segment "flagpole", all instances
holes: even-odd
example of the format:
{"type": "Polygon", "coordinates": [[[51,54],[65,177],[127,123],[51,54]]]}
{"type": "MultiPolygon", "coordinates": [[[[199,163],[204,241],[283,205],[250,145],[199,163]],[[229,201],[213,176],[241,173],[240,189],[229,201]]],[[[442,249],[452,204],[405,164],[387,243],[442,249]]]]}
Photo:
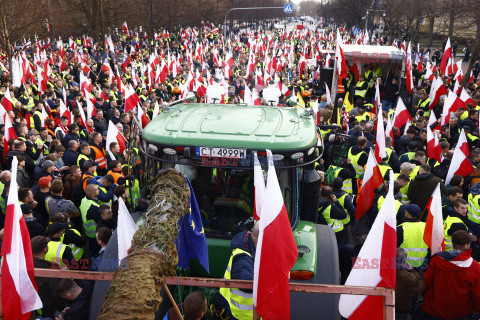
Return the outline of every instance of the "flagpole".
{"type": "Polygon", "coordinates": [[[172,295],[165,282],[164,281],[163,285],[162,285],[168,296],[179,318],[182,320],[184,319],[172,295]]]}

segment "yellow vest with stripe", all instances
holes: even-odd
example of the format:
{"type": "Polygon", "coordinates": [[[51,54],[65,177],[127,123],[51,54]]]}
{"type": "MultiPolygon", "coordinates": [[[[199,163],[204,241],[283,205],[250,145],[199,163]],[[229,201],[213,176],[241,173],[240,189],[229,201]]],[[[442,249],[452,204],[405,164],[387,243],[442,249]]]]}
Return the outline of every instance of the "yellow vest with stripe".
{"type": "Polygon", "coordinates": [[[346,193],[341,196],[342,197],[337,198],[340,204],[344,209],[347,214],[347,218],[342,220],[341,221],[343,225],[345,225],[349,223],[351,218],[350,219],[350,215],[347,211],[345,207],[345,199],[347,195],[347,193],[346,193]]]}
{"type": "MultiPolygon", "coordinates": [[[[68,246],[71,248],[72,252],[73,255],[76,260],[80,260],[83,256],[84,251],[83,247],[79,247],[74,244],[69,244],[68,246]]],[[[69,229],[72,231],[76,234],[76,235],[81,236],[81,234],[78,230],[74,229],[69,229]]],[[[64,242],[64,235],[62,235],[61,240],[63,244],[64,242]]]]}
{"type": "Polygon", "coordinates": [[[48,250],[45,256],[45,260],[57,263],[62,267],[66,266],[65,265],[62,260],[62,257],[66,247],[66,245],[61,242],[57,241],[50,241],[48,244],[48,250]]]}
{"type": "Polygon", "coordinates": [[[406,185],[406,186],[400,189],[400,202],[404,204],[409,204],[410,202],[410,201],[407,194],[408,192],[410,180],[406,185]]]}
{"type": "MultiPolygon", "coordinates": [[[[220,293],[226,300],[229,304],[232,314],[236,319],[241,320],[248,320],[253,318],[253,293],[247,293],[238,289],[234,288],[220,288],[220,293]]],[[[236,255],[241,254],[245,254],[253,259],[252,255],[248,252],[238,248],[237,248],[232,251],[232,253],[223,278],[227,280],[231,279],[231,272],[233,265],[233,259],[236,255]]]]}
{"type": "MultiPolygon", "coordinates": [[[[379,212],[380,210],[385,200],[385,198],[384,196],[380,196],[377,201],[377,208],[379,212]]],[[[398,212],[399,209],[402,204],[399,200],[395,199],[396,212],[398,212]]]]}
{"type": "MultiPolygon", "coordinates": [[[[112,200],[111,199],[107,202],[106,202],[99,200],[99,204],[102,205],[100,204],[105,204],[109,206],[113,205],[112,204],[112,200]]],[[[108,193],[108,192],[107,188],[103,187],[99,185],[98,184],[99,190],[100,190],[106,194],[108,193]]]]}
{"type": "Polygon", "coordinates": [[[90,160],[90,158],[84,154],[82,153],[80,153],[77,158],[77,166],[80,166],[80,160],[85,159],[86,161],[90,160]]]}
{"type": "Polygon", "coordinates": [[[424,112],[424,117],[428,117],[430,115],[431,111],[429,108],[430,99],[428,97],[426,100],[422,101],[420,100],[418,104],[419,109],[423,110],[424,112]]]}
{"type": "Polygon", "coordinates": [[[382,177],[385,177],[386,173],[390,170],[392,170],[392,168],[390,166],[382,164],[379,164],[378,166],[380,171],[382,175],[382,177]]]}
{"type": "Polygon", "coordinates": [[[356,178],[357,178],[362,174],[364,173],[364,169],[363,166],[359,165],[358,162],[362,154],[366,152],[363,151],[361,152],[356,155],[353,155],[351,152],[352,148],[350,148],[348,152],[348,158],[352,159],[351,160],[351,163],[355,170],[356,174],[356,178]]]}
{"type": "Polygon", "coordinates": [[[367,89],[364,90],[356,89],[362,87],[365,81],[359,81],[356,86],[355,89],[355,96],[359,96],[363,98],[366,96],[367,90],[367,89]]]}
{"type": "Polygon", "coordinates": [[[361,120],[368,121],[370,120],[370,118],[369,114],[366,112],[365,112],[361,115],[359,115],[355,116],[355,120],[359,122],[363,121],[361,120]]]}
{"type": "Polygon", "coordinates": [[[83,198],[81,202],[80,209],[81,215],[86,236],[90,238],[95,238],[96,236],[96,231],[97,225],[95,221],[93,220],[88,220],[87,217],[87,213],[91,206],[95,206],[99,207],[99,203],[93,200],[91,200],[86,197],[84,198],[83,198]]]}
{"type": "Polygon", "coordinates": [[[474,195],[470,193],[468,196],[468,209],[467,216],[469,220],[477,224],[480,224],[480,207],[479,203],[480,195],[474,195]]]}
{"type": "Polygon", "coordinates": [[[423,238],[426,222],[406,222],[400,225],[403,229],[403,241],[400,247],[404,248],[407,254],[407,262],[414,267],[420,267],[423,263],[427,255],[428,251],[428,247],[424,241],[423,238]]]}
{"type": "MultiPolygon", "coordinates": [[[[352,194],[353,192],[353,183],[351,178],[347,179],[346,178],[343,182],[342,190],[348,193],[348,194],[352,194]]],[[[340,172],[343,168],[331,165],[330,167],[333,167],[334,171],[334,178],[338,177],[338,176],[340,172]]]]}
{"type": "MultiPolygon", "coordinates": [[[[328,226],[332,227],[332,228],[335,233],[342,231],[344,228],[343,221],[351,219],[347,213],[347,218],[342,220],[332,219],[330,216],[331,207],[332,205],[330,204],[321,212],[328,226]]],[[[320,212],[322,208],[319,208],[320,212]]]]}
{"type": "Polygon", "coordinates": [[[448,216],[444,223],[444,239],[445,249],[446,251],[450,251],[453,247],[451,236],[451,235],[447,234],[452,224],[457,223],[461,223],[465,225],[468,228],[465,224],[460,218],[456,217],[448,216]]]}

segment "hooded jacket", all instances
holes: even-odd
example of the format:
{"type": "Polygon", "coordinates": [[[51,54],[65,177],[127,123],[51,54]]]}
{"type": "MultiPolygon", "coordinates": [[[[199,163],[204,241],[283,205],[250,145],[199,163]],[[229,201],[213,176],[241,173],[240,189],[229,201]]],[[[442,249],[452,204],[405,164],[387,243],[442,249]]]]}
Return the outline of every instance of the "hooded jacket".
{"type": "Polygon", "coordinates": [[[439,182],[441,185],[441,193],[446,195],[446,190],[445,186],[443,182],[440,178],[434,176],[430,173],[423,173],[417,175],[414,180],[410,182],[409,189],[407,195],[411,202],[412,203],[418,205],[422,211],[425,207],[429,200],[431,195],[439,182]]]}
{"type": "Polygon", "coordinates": [[[422,307],[423,311],[433,316],[446,319],[455,319],[463,317],[474,311],[480,311],[480,264],[472,259],[471,249],[459,254],[452,250],[448,252],[444,251],[438,253],[434,255],[424,276],[426,289],[423,293],[424,299],[422,307]]]}

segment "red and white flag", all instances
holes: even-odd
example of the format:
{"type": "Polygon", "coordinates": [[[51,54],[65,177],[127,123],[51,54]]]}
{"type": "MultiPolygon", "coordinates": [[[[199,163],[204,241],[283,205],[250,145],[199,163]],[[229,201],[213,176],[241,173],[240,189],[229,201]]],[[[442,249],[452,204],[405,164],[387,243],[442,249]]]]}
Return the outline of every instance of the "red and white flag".
{"type": "Polygon", "coordinates": [[[386,149],[385,134],[383,118],[383,114],[381,110],[379,110],[376,125],[376,139],[375,148],[374,152],[377,163],[381,162],[381,160],[387,156],[386,149]]]}
{"type": "Polygon", "coordinates": [[[267,157],[269,165],[267,185],[261,215],[259,230],[259,235],[254,264],[254,275],[253,298],[257,313],[264,319],[274,319],[279,320],[290,319],[290,303],[289,280],[289,273],[296,261],[298,256],[298,252],[288,216],[275,170],[271,151],[267,149],[267,157]]]}
{"type": "Polygon", "coordinates": [[[110,145],[112,142],[116,142],[119,144],[120,150],[120,154],[123,155],[126,149],[126,140],[122,134],[111,120],[109,122],[107,134],[105,150],[109,153],[112,158],[115,158],[110,150],[110,145]]]}
{"type": "Polygon", "coordinates": [[[432,132],[432,131],[428,125],[427,127],[427,154],[430,159],[435,159],[439,164],[441,161],[441,148],[439,142],[438,136],[432,132]]]}
{"type": "Polygon", "coordinates": [[[127,27],[127,23],[126,21],[122,24],[121,29],[123,30],[127,36],[127,37],[131,36],[129,34],[128,25],[127,27]]]}
{"type": "Polygon", "coordinates": [[[381,186],[384,181],[381,173],[372,150],[370,150],[368,160],[365,169],[362,187],[358,195],[357,201],[357,205],[355,213],[356,218],[360,219],[372,206],[375,194],[374,190],[381,186]]]}
{"type": "Polygon", "coordinates": [[[11,139],[18,139],[18,138],[13,127],[11,118],[8,114],[4,114],[5,125],[4,130],[4,150],[3,157],[4,161],[9,150],[8,141],[11,139]]]}
{"type": "Polygon", "coordinates": [[[18,197],[17,172],[18,159],[14,157],[12,163],[12,175],[10,183],[5,219],[5,223],[1,253],[3,258],[1,282],[1,304],[4,319],[11,320],[25,320],[30,319],[32,311],[43,308],[42,302],[37,292],[37,288],[34,276],[33,258],[29,233],[20,207],[20,203],[18,197]]]}
{"type": "MultiPolygon", "coordinates": [[[[472,103],[473,106],[476,107],[476,104],[472,98],[467,92],[464,87],[463,87],[460,95],[460,99],[465,103],[465,105],[468,103],[472,103]]],[[[3,105],[3,102],[2,103],[3,105]]]]}
{"type": "Polygon", "coordinates": [[[125,87],[125,108],[124,112],[126,113],[130,110],[134,110],[135,106],[139,103],[140,103],[140,100],[138,96],[132,86],[127,84],[125,87]]]}
{"type": "Polygon", "coordinates": [[[253,215],[255,220],[259,220],[265,195],[265,184],[263,172],[262,167],[261,169],[261,164],[258,159],[257,152],[254,152],[254,207],[254,211],[253,215]]]}
{"type": "Polygon", "coordinates": [[[67,118],[68,120],[67,128],[72,122],[72,118],[73,118],[71,113],[65,105],[63,101],[60,98],[60,103],[59,110],[60,116],[63,116],[67,118]]]}
{"type": "Polygon", "coordinates": [[[413,80],[413,68],[411,58],[411,44],[409,41],[406,58],[406,79],[407,89],[409,93],[412,93],[414,87],[413,80]]]}
{"type": "Polygon", "coordinates": [[[439,182],[426,206],[428,213],[424,234],[424,241],[430,249],[433,256],[436,252],[445,251],[444,238],[444,230],[442,210],[442,205],[440,188],[440,184],[439,182]]]}
{"type": "Polygon", "coordinates": [[[120,265],[121,260],[125,258],[128,254],[128,250],[130,249],[134,233],[136,232],[138,228],[133,220],[131,215],[126,206],[122,198],[119,196],[118,203],[119,203],[118,214],[117,235],[122,235],[117,237],[118,239],[118,261],[120,265]]]}
{"type": "Polygon", "coordinates": [[[141,123],[142,127],[142,128],[146,128],[145,127],[150,121],[140,105],[137,105],[137,120],[141,123]]]}
{"type": "Polygon", "coordinates": [[[466,136],[463,129],[462,129],[461,133],[459,137],[458,142],[455,148],[451,163],[446,178],[445,183],[447,186],[454,175],[460,175],[464,177],[471,173],[474,169],[469,159],[468,160],[469,154],[469,148],[466,136]]]}
{"type": "Polygon", "coordinates": [[[385,131],[385,137],[390,137],[392,140],[392,146],[394,146],[394,138],[392,125],[392,121],[388,119],[387,124],[385,131]]]}
{"type": "Polygon", "coordinates": [[[337,29],[336,47],[335,58],[337,70],[338,75],[342,78],[347,78],[348,74],[348,70],[347,68],[345,56],[342,47],[341,42],[342,44],[342,39],[340,35],[339,29],[337,29]]]}
{"type": "Polygon", "coordinates": [[[373,114],[381,113],[381,109],[380,108],[381,104],[381,100],[379,88],[379,78],[377,78],[376,83],[376,89],[374,103],[372,111],[373,114]]]}
{"type": "MultiPolygon", "coordinates": [[[[389,190],[384,202],[361,249],[345,284],[347,286],[378,287],[395,288],[396,278],[396,251],[397,245],[396,222],[396,210],[394,194],[394,181],[393,174],[391,171],[389,190]]],[[[339,302],[339,310],[341,315],[349,320],[384,319],[384,309],[383,297],[379,296],[351,295],[341,294],[339,302]]]]}
{"type": "Polygon", "coordinates": [[[452,56],[452,52],[450,44],[450,38],[448,38],[445,46],[444,51],[441,62],[440,67],[440,72],[444,75],[446,75],[447,69],[447,65],[450,58],[451,60],[452,56]]]}
{"type": "Polygon", "coordinates": [[[412,120],[410,114],[405,105],[401,97],[399,97],[395,111],[395,114],[393,118],[393,126],[398,128],[399,129],[406,124],[410,119],[410,121],[412,120]]]}
{"type": "Polygon", "coordinates": [[[4,96],[2,99],[1,104],[6,111],[13,111],[14,104],[12,100],[10,91],[8,85],[4,95],[4,96]]]}
{"type": "Polygon", "coordinates": [[[444,84],[442,78],[438,77],[433,80],[429,96],[430,101],[429,108],[432,109],[436,106],[439,101],[441,96],[446,94],[449,92],[448,91],[444,84]]]}

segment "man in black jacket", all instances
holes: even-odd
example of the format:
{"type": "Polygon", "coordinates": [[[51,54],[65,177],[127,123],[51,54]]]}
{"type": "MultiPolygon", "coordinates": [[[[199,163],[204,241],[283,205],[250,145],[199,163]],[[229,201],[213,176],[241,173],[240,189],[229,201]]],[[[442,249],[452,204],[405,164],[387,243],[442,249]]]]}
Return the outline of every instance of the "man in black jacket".
{"type": "Polygon", "coordinates": [[[25,157],[25,170],[29,177],[32,178],[34,177],[35,164],[34,162],[29,155],[26,154],[27,147],[25,141],[16,141],[13,145],[13,150],[8,152],[8,153],[5,158],[5,161],[6,169],[10,171],[12,162],[14,156],[19,155],[21,155],[25,157]]]}
{"type": "Polygon", "coordinates": [[[89,318],[90,306],[91,302],[91,298],[93,291],[93,286],[94,282],[90,281],[85,281],[81,287],[71,279],[62,279],[58,284],[56,290],[56,295],[61,298],[71,301],[70,306],[65,309],[63,313],[55,318],[57,320],[84,320],[89,318]]]}
{"type": "Polygon", "coordinates": [[[78,142],[80,142],[80,139],[78,134],[79,132],[79,128],[77,124],[73,123],[69,125],[69,130],[65,135],[62,140],[62,145],[67,149],[68,149],[69,141],[74,140],[78,142]]]}
{"type": "MultiPolygon", "coordinates": [[[[35,277],[39,296],[42,301],[43,306],[41,310],[42,312],[42,316],[46,318],[50,317],[53,318],[57,305],[58,299],[55,298],[54,293],[60,279],[56,278],[51,278],[35,277]]],[[[51,269],[60,269],[58,265],[52,262],[45,260],[45,256],[48,250],[48,246],[49,238],[42,236],[36,236],[31,239],[31,244],[34,268],[51,269]]]]}

